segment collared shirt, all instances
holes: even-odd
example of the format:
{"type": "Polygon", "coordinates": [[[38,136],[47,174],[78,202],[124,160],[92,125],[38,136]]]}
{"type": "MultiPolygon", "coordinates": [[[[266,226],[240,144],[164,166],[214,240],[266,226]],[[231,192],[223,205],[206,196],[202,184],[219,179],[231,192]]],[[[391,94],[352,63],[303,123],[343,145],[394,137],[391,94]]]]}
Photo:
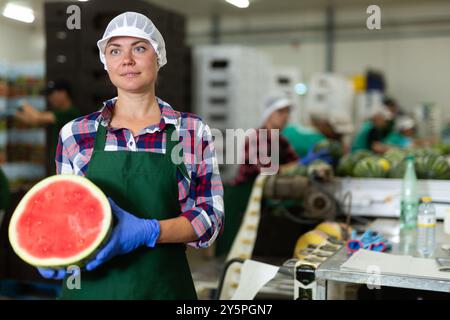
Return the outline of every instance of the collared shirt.
{"type": "MultiPolygon", "coordinates": [[[[258,129],[256,136],[256,140],[247,138],[245,144],[244,159],[244,163],[240,164],[236,176],[231,184],[239,184],[248,182],[256,178],[261,172],[262,167],[271,167],[271,162],[266,165],[262,165],[257,152],[254,156],[257,156],[256,162],[251,160],[250,150],[259,150],[262,148],[270,153],[272,140],[271,134],[268,134],[266,140],[261,140],[261,136],[258,129]],[[250,143],[252,143],[252,148],[250,148],[250,143]]],[[[299,158],[291,146],[286,138],[279,134],[279,164],[282,165],[290,163],[299,160],[299,158]]]]}
{"type": "Polygon", "coordinates": [[[76,119],[68,123],[61,129],[56,154],[57,174],[73,174],[85,176],[92,156],[98,126],[103,124],[107,129],[105,151],[125,151],[166,153],[166,124],[174,124],[183,150],[183,161],[186,167],[189,177],[186,177],[177,169],[178,194],[181,210],[180,215],[188,219],[192,225],[198,237],[197,241],[187,244],[194,247],[202,248],[210,246],[222,231],[224,219],[223,190],[210,128],[197,116],[189,113],[177,112],[167,103],[157,98],[161,113],[160,123],[146,127],[135,136],[127,128],[110,128],[110,123],[113,109],[118,98],[114,98],[105,102],[103,108],[98,111],[76,119]]]}

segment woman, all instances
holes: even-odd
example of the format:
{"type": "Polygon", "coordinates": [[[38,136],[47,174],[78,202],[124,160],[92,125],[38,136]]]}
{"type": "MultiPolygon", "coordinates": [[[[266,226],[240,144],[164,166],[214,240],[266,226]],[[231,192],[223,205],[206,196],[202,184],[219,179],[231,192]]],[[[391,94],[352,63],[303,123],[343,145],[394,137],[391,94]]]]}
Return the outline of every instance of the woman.
{"type": "MultiPolygon", "coordinates": [[[[185,243],[195,247],[208,247],[217,237],[223,227],[223,191],[210,130],[197,116],[175,111],[166,103],[155,96],[155,85],[158,70],[166,63],[165,43],[160,33],[148,18],[138,13],[126,12],[114,18],[109,24],[102,39],[98,43],[100,58],[118,92],[117,98],[107,101],[101,110],[70,122],[61,130],[56,159],[58,174],[70,173],[84,175],[95,183],[109,196],[112,209],[117,219],[115,227],[109,241],[87,265],[81,276],[81,290],[70,290],[63,284],[62,298],[71,299],[196,299],[196,294],[185,253],[185,243]],[[181,150],[182,162],[177,162],[181,150]]],[[[40,270],[45,277],[61,279],[65,275],[65,270],[40,270]]]]}

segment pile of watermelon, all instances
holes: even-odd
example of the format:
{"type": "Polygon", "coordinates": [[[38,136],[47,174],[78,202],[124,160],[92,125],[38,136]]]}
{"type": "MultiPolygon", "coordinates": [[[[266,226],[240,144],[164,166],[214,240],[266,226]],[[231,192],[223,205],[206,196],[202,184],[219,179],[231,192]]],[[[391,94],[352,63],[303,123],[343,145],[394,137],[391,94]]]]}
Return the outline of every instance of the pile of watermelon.
{"type": "Polygon", "coordinates": [[[325,139],[315,144],[313,149],[315,153],[316,152],[323,150],[327,150],[329,154],[337,164],[339,160],[343,155],[343,148],[341,143],[335,140],[325,139]]]}
{"type": "Polygon", "coordinates": [[[368,157],[372,156],[373,154],[372,152],[365,150],[359,150],[352,153],[346,155],[341,158],[339,162],[336,170],[336,174],[339,176],[353,176],[353,170],[356,164],[361,160],[368,157]]]}
{"type": "Polygon", "coordinates": [[[315,160],[310,164],[306,166],[304,165],[299,165],[293,166],[290,168],[281,173],[281,175],[286,176],[293,176],[298,175],[306,177],[312,177],[316,172],[320,172],[327,171],[333,174],[333,169],[330,164],[327,163],[321,160],[315,160]]]}
{"type": "Polygon", "coordinates": [[[347,176],[365,178],[403,178],[406,168],[406,157],[409,153],[414,156],[416,174],[419,179],[439,179],[441,180],[450,179],[450,164],[441,147],[440,149],[435,147],[431,148],[417,148],[405,149],[391,148],[382,156],[376,155],[368,151],[359,151],[346,155],[340,159],[337,169],[336,174],[342,177],[347,176]]]}

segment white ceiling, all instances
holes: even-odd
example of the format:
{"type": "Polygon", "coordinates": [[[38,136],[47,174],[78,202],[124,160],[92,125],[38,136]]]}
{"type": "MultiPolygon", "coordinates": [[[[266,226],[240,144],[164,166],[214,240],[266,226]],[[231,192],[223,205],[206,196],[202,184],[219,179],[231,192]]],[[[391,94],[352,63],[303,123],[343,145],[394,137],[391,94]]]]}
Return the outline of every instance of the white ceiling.
{"type": "MultiPolygon", "coordinates": [[[[245,9],[241,9],[237,8],[223,0],[147,0],[147,1],[179,12],[189,16],[218,14],[235,15],[279,13],[306,10],[319,9],[323,9],[330,5],[340,7],[356,5],[368,5],[373,4],[374,0],[250,0],[250,6],[245,9]]],[[[386,0],[384,1],[376,1],[378,4],[383,2],[388,3],[396,2],[403,3],[414,1],[415,0],[386,0]]]]}
{"type": "MultiPolygon", "coordinates": [[[[188,17],[210,16],[214,14],[229,15],[236,15],[240,16],[260,14],[284,13],[296,11],[315,10],[325,9],[330,4],[339,8],[353,6],[367,6],[375,2],[381,6],[384,4],[405,6],[415,2],[426,2],[423,0],[379,0],[375,1],[371,0],[250,0],[250,7],[245,9],[240,9],[233,6],[222,0],[144,0],[150,3],[173,10],[188,17]]],[[[52,2],[71,1],[69,0],[0,0],[0,11],[8,1],[33,7],[36,18],[35,26],[42,26],[43,18],[43,2],[52,2]]],[[[0,22],[16,24],[17,23],[0,16],[0,22]]],[[[425,1],[428,3],[446,2],[449,0],[434,0],[432,1],[425,1]]],[[[104,1],[106,5],[107,0],[89,0],[92,1],[104,1]]]]}

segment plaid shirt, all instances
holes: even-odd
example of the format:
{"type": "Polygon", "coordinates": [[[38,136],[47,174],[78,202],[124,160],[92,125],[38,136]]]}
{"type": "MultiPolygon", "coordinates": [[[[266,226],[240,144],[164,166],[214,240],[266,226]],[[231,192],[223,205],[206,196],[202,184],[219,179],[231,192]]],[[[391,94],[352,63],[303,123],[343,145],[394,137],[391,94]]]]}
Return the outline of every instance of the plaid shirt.
{"type": "Polygon", "coordinates": [[[189,220],[198,236],[198,240],[187,244],[194,247],[201,248],[210,246],[222,231],[224,219],[223,190],[210,128],[197,116],[192,114],[174,111],[171,106],[157,98],[162,115],[159,125],[152,125],[143,129],[135,138],[129,130],[124,128],[118,129],[109,127],[112,113],[117,97],[105,102],[103,108],[98,111],[76,119],[66,124],[60,132],[56,156],[57,174],[73,174],[85,176],[94,147],[94,143],[98,126],[102,125],[108,128],[105,146],[105,151],[127,151],[165,153],[166,137],[165,128],[167,124],[174,124],[179,136],[183,151],[183,161],[191,179],[184,177],[180,170],[177,170],[178,196],[181,208],[181,215],[189,220]]]}
{"type": "MultiPolygon", "coordinates": [[[[258,158],[257,164],[251,164],[250,157],[250,141],[247,137],[245,144],[244,163],[239,166],[237,174],[232,183],[233,185],[244,183],[256,178],[260,174],[262,166],[258,158]]],[[[298,156],[286,138],[279,134],[279,164],[282,165],[290,163],[299,160],[298,156]]],[[[258,133],[256,136],[257,140],[250,140],[256,144],[252,150],[260,150],[262,142],[266,144],[266,149],[269,153],[271,149],[271,134],[267,135],[267,141],[260,141],[260,136],[258,133]]],[[[271,163],[268,164],[263,167],[269,167],[271,163]]]]}

